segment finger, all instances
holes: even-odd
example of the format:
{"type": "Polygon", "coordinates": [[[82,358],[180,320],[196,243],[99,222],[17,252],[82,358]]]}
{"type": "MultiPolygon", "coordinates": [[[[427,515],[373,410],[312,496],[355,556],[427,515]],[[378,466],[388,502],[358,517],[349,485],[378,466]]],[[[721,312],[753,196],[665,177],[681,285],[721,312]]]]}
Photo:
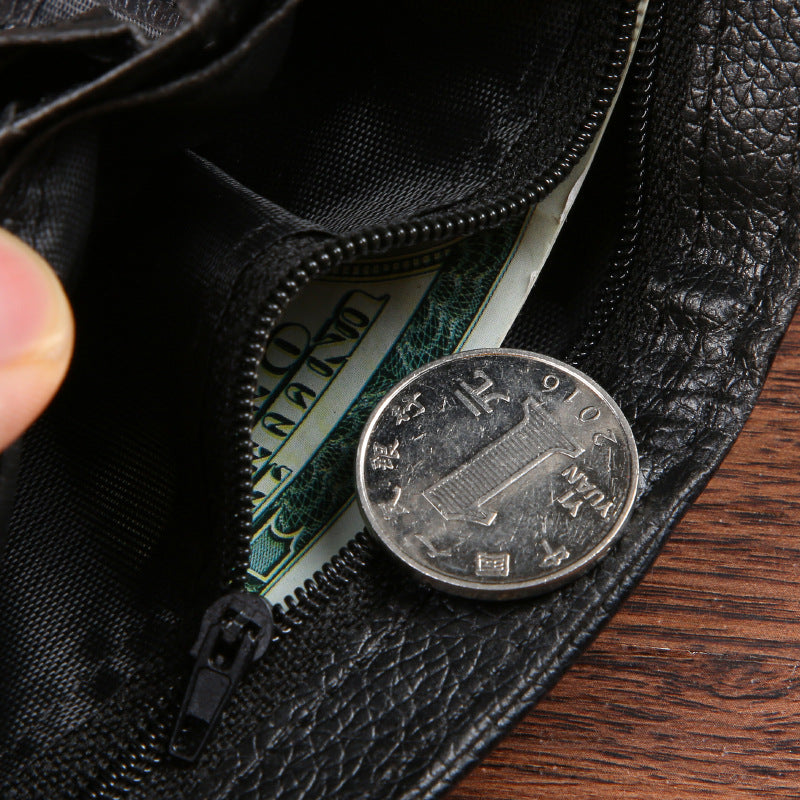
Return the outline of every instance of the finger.
{"type": "Polygon", "coordinates": [[[74,328],[71,310],[60,281],[50,267],[37,253],[7,231],[0,229],[0,451],[16,439],[48,405],[64,377],[72,351],[74,336],[74,328]]]}

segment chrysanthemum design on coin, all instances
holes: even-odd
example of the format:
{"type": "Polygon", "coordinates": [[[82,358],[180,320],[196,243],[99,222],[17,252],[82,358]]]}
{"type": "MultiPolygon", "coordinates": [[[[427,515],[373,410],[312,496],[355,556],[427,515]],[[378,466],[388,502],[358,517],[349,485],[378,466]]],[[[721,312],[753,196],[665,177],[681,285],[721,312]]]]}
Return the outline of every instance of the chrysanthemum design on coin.
{"type": "Polygon", "coordinates": [[[442,590],[465,596],[500,599],[524,596],[550,590],[578,576],[601,558],[620,534],[633,506],[638,480],[638,455],[630,427],[619,408],[605,391],[581,372],[555,359],[528,352],[502,349],[466,351],[428,364],[399,382],[376,407],[362,433],[357,455],[356,472],[359,501],[369,527],[389,551],[424,580],[442,590]]]}

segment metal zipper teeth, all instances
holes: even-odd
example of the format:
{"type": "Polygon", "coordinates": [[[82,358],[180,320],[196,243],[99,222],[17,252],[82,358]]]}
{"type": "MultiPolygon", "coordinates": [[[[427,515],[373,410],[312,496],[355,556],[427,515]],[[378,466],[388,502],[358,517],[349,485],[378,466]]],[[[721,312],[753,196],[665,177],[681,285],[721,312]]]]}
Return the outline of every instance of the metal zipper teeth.
{"type": "Polygon", "coordinates": [[[328,562],[291,595],[286,598],[283,606],[277,605],[273,607],[273,617],[276,630],[285,635],[303,624],[337,595],[347,590],[351,580],[366,568],[379,549],[372,537],[362,530],[328,562]]]}
{"type": "Polygon", "coordinates": [[[631,76],[631,106],[626,146],[626,172],[629,177],[623,215],[624,221],[618,244],[611,258],[608,274],[598,293],[597,304],[586,326],[586,332],[567,357],[568,361],[578,366],[585,361],[600,339],[620,301],[632,269],[633,259],[640,236],[643,219],[643,206],[645,175],[645,151],[652,101],[652,93],[663,15],[664,0],[651,0],[645,25],[640,35],[636,56],[636,74],[631,76]]]}
{"type": "MultiPolygon", "coordinates": [[[[223,592],[244,588],[250,559],[252,488],[252,451],[251,428],[258,370],[269,335],[287,306],[310,280],[345,262],[370,255],[378,255],[392,249],[449,240],[499,226],[509,219],[521,215],[556,187],[587,150],[614,97],[628,56],[636,13],[636,7],[625,2],[619,13],[618,28],[611,56],[605,71],[598,76],[600,87],[591,108],[572,141],[549,170],[511,198],[489,204],[465,214],[424,217],[402,225],[380,226],[326,243],[290,272],[270,297],[254,330],[243,358],[235,404],[234,468],[229,474],[233,475],[238,509],[235,514],[236,541],[222,580],[223,592]]],[[[377,549],[371,538],[362,531],[320,570],[280,606],[273,608],[277,639],[308,622],[319,608],[347,589],[348,584],[368,563],[377,549]]],[[[165,744],[168,740],[173,702],[156,703],[142,728],[140,739],[125,755],[104,771],[104,775],[83,795],[93,800],[119,800],[129,795],[164,758],[165,744]]]]}
{"type": "Polygon", "coordinates": [[[524,213],[554,189],[584,154],[601,124],[618,88],[621,75],[628,58],[632,32],[636,17],[636,7],[626,4],[621,10],[612,58],[599,78],[601,86],[590,110],[572,141],[565,149],[554,166],[511,198],[486,205],[466,214],[424,217],[406,224],[377,227],[324,244],[289,273],[269,299],[253,334],[243,362],[236,404],[236,466],[232,471],[238,482],[238,509],[235,522],[238,532],[231,564],[223,578],[224,591],[244,588],[250,561],[250,547],[252,535],[252,439],[253,398],[257,388],[257,371],[270,333],[287,306],[310,280],[343,263],[368,256],[375,256],[395,248],[434,243],[469,235],[498,226],[510,219],[524,213]]]}

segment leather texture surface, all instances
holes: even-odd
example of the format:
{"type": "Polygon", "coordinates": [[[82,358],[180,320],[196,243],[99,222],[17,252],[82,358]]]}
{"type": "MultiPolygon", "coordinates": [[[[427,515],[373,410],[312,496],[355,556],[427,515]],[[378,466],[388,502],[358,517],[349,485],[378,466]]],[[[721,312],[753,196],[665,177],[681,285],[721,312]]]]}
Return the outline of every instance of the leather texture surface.
{"type": "MultiPolygon", "coordinates": [[[[539,599],[492,604],[450,598],[409,581],[375,548],[365,544],[347,581],[310,600],[310,610],[288,612],[280,623],[293,634],[281,637],[246,683],[235,706],[226,714],[214,745],[193,770],[156,756],[136,769],[123,785],[129,797],[242,798],[425,798],[439,795],[553,684],[645,572],[676,519],[698,493],[735,438],[756,399],[772,355],[798,299],[798,143],[800,22],[791,2],[712,0],[667,4],[659,47],[646,161],[643,224],[632,271],[616,313],[580,366],[605,386],[629,418],[640,449],[642,476],[636,508],[626,535],[599,566],[569,586],[539,599]]],[[[84,744],[88,754],[125,735],[111,728],[124,706],[137,728],[141,687],[118,693],[106,710],[105,736],[75,738],[69,758],[84,744]]],[[[10,796],[29,796],[59,785],[60,765],[36,771],[38,785],[16,786],[10,796]]],[[[97,775],[80,787],[101,797],[109,776],[97,756],[97,775]]],[[[281,241],[267,252],[276,259],[292,258],[292,241],[281,241]]],[[[142,684],[159,679],[156,669],[140,674],[142,684]]],[[[168,688],[159,703],[175,701],[168,688]]]]}

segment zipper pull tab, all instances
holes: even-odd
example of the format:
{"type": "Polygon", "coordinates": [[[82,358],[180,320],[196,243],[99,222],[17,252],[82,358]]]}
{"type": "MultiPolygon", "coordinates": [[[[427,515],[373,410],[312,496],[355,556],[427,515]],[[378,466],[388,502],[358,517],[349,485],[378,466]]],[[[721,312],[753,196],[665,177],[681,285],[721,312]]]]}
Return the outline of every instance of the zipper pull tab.
{"type": "Polygon", "coordinates": [[[273,624],[270,606],[263,598],[245,591],[237,591],[221,598],[208,608],[204,615],[198,637],[191,651],[195,665],[169,745],[169,754],[191,763],[197,759],[217,724],[238,683],[251,665],[263,656],[271,639],[273,624]]]}

